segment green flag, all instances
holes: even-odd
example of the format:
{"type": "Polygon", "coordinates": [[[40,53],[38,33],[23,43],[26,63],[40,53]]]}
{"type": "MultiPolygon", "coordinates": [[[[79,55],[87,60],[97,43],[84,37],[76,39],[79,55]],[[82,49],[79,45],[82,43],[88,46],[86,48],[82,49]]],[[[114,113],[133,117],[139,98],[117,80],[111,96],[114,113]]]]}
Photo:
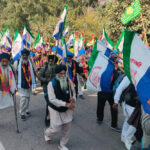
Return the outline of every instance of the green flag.
{"type": "Polygon", "coordinates": [[[34,43],[33,45],[34,49],[39,42],[41,38],[39,34],[40,33],[38,33],[34,43]]]}
{"type": "Polygon", "coordinates": [[[140,15],[141,11],[140,1],[139,0],[135,0],[131,5],[131,6],[128,7],[122,17],[121,20],[123,24],[126,24],[132,20],[139,15],[140,15]]]}
{"type": "Polygon", "coordinates": [[[96,40],[94,47],[92,51],[91,56],[88,62],[88,64],[90,68],[89,74],[90,72],[91,71],[95,61],[99,52],[97,49],[97,39],[98,41],[97,37],[95,40],[96,40]]]}

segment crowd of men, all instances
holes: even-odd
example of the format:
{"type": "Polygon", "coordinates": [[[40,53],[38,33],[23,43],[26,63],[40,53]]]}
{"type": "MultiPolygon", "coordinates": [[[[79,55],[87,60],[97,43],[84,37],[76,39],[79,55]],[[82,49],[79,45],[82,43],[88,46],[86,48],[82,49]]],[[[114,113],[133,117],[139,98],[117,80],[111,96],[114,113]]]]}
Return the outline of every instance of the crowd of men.
{"type": "MultiPolygon", "coordinates": [[[[66,146],[69,139],[70,130],[71,124],[73,117],[72,115],[74,111],[75,107],[75,102],[78,97],[84,99],[82,90],[81,89],[80,77],[82,77],[84,82],[86,81],[89,68],[87,64],[88,58],[92,52],[88,53],[87,52],[77,58],[70,54],[67,54],[67,58],[66,62],[62,60],[56,55],[51,52],[51,49],[47,51],[40,49],[29,51],[29,49],[25,48],[21,51],[21,56],[19,60],[13,62],[11,57],[9,53],[5,51],[5,48],[2,48],[4,52],[0,54],[0,106],[0,110],[9,106],[13,106],[13,95],[18,91],[20,98],[20,105],[19,112],[21,120],[24,121],[32,114],[29,110],[29,105],[32,89],[36,89],[36,81],[39,80],[43,89],[45,102],[46,106],[45,124],[47,128],[44,132],[44,137],[46,142],[51,143],[53,136],[57,133],[61,131],[62,133],[62,137],[60,141],[60,145],[57,147],[61,150],[69,150],[66,146]]],[[[116,67],[111,80],[110,92],[106,92],[100,91],[97,95],[98,100],[97,107],[97,124],[99,125],[103,124],[105,102],[108,101],[110,105],[111,115],[111,128],[116,131],[121,133],[121,141],[124,143],[127,150],[136,150],[141,149],[141,142],[142,144],[143,150],[147,150],[150,149],[150,115],[145,113],[142,108],[135,89],[133,85],[125,74],[120,71],[122,70],[116,67]],[[118,106],[119,102],[122,107],[123,113],[125,117],[122,129],[118,127],[118,106]]],[[[115,60],[119,58],[115,54],[115,58],[113,54],[113,60],[116,65],[118,61],[115,60]]]]}

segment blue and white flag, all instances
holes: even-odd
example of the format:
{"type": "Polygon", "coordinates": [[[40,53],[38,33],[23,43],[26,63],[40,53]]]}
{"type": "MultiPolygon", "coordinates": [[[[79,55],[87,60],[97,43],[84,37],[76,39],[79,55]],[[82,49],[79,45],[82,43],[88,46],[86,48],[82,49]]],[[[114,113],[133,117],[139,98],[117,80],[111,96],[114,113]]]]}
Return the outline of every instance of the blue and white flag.
{"type": "Polygon", "coordinates": [[[63,37],[66,37],[68,35],[69,31],[69,27],[67,27],[63,35],[63,37]]]}
{"type": "Polygon", "coordinates": [[[5,49],[6,50],[10,52],[12,47],[12,42],[10,38],[10,34],[8,28],[6,28],[4,32],[3,37],[2,37],[0,42],[0,46],[3,46],[5,49]]]}
{"type": "MultiPolygon", "coordinates": [[[[17,40],[19,41],[18,45],[19,43],[19,48],[20,48],[19,53],[17,49],[17,53],[14,54],[14,59],[13,57],[14,61],[18,60],[21,56],[21,52],[24,48],[29,49],[31,45],[33,42],[33,38],[31,34],[25,26],[24,28],[23,35],[21,43],[21,49],[20,47],[20,39],[21,39],[19,35],[18,34],[18,39],[17,40]]],[[[15,45],[14,46],[15,48],[15,45]]]]}
{"type": "Polygon", "coordinates": [[[97,92],[100,91],[107,92],[111,92],[112,90],[110,88],[113,72],[115,68],[115,66],[110,62],[112,62],[110,58],[109,60],[110,53],[111,55],[111,50],[107,48],[103,47],[103,45],[98,45],[100,44],[100,40],[97,45],[97,50],[99,50],[100,51],[96,59],[93,67],[89,75],[87,82],[87,89],[92,90],[97,92]]]}
{"type": "Polygon", "coordinates": [[[74,34],[72,32],[66,44],[68,48],[74,41],[76,39],[74,38],[74,34]]]}
{"type": "Polygon", "coordinates": [[[141,39],[135,32],[131,31],[125,30],[124,38],[123,53],[123,57],[124,69],[126,74],[130,80],[134,85],[138,95],[138,97],[146,113],[150,114],[150,52],[141,39]]]}
{"type": "Polygon", "coordinates": [[[54,38],[57,40],[61,39],[63,30],[64,30],[65,23],[67,11],[68,5],[66,4],[63,12],[60,18],[58,23],[57,24],[53,34],[54,38]]]}
{"type": "Polygon", "coordinates": [[[30,48],[30,47],[34,40],[29,30],[25,27],[24,28],[22,40],[22,49],[25,47],[30,48]]]}

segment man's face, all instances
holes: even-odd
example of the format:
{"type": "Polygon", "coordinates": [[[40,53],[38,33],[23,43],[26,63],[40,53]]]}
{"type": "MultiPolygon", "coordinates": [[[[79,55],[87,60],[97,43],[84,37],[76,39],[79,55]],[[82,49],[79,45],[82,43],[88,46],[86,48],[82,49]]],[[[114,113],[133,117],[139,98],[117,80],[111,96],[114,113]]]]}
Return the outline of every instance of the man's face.
{"type": "Polygon", "coordinates": [[[72,58],[68,57],[67,58],[67,62],[70,63],[72,62],[72,58]]]}
{"type": "Polygon", "coordinates": [[[8,59],[5,58],[1,60],[1,62],[2,66],[7,67],[9,62],[8,59]]]}
{"type": "Polygon", "coordinates": [[[49,62],[50,65],[54,64],[53,63],[53,59],[50,59],[49,62]]]}
{"type": "Polygon", "coordinates": [[[67,71],[63,70],[59,73],[58,72],[58,77],[61,78],[62,78],[66,77],[66,72],[67,71]]]}
{"type": "Polygon", "coordinates": [[[22,56],[23,60],[27,60],[28,59],[28,55],[24,53],[23,55],[22,53],[22,56]]]}

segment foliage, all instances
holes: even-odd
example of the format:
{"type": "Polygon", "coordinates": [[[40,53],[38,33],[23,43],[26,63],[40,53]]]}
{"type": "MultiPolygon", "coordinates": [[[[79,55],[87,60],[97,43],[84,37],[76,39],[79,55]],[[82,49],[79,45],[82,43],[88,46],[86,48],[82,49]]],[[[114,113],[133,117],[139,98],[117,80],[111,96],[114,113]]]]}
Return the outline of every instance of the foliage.
{"type": "MultiPolygon", "coordinates": [[[[122,30],[125,28],[132,30],[136,30],[142,36],[143,30],[140,16],[135,18],[135,19],[126,25],[121,24],[121,15],[125,12],[125,8],[132,4],[127,0],[114,0],[105,4],[104,6],[100,6],[98,2],[101,0],[61,0],[0,0],[0,29],[4,31],[4,28],[7,27],[11,30],[12,36],[17,28],[20,32],[23,30],[23,25],[26,24],[35,37],[38,31],[42,37],[43,36],[45,41],[48,37],[48,39],[53,39],[52,35],[57,22],[58,22],[60,16],[66,3],[69,5],[68,9],[67,20],[66,25],[69,26],[70,32],[75,31],[84,32],[86,37],[90,38],[93,33],[101,35],[102,33],[102,25],[105,25],[106,30],[108,34],[113,41],[117,42],[122,30]]],[[[150,0],[141,0],[141,4],[142,8],[144,21],[146,26],[148,38],[150,42],[150,10],[149,12],[150,0]]]]}

